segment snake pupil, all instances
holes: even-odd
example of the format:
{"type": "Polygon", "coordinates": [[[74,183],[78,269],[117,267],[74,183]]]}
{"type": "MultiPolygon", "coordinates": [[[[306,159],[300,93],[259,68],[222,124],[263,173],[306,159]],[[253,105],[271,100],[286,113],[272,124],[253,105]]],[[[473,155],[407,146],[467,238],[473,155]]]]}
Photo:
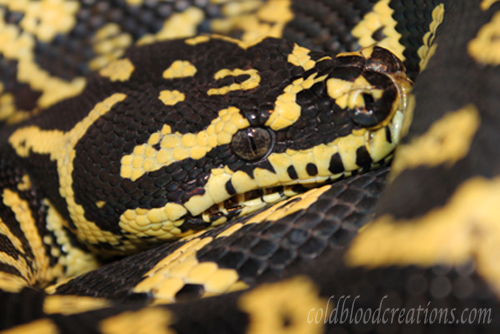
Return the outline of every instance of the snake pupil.
{"type": "Polygon", "coordinates": [[[250,143],[251,149],[255,156],[256,155],[257,155],[258,148],[256,143],[256,139],[254,138],[254,134],[251,132],[248,133],[248,138],[250,143]]]}

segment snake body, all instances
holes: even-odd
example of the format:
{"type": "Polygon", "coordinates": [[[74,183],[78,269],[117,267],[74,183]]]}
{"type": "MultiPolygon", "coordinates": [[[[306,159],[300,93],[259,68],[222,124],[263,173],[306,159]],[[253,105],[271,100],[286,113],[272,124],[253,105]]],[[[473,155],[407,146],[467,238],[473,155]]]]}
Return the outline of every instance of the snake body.
{"type": "Polygon", "coordinates": [[[177,2],[150,1],[102,2],[47,1],[0,1],[0,43],[1,117],[5,124],[0,133],[0,220],[0,328],[9,332],[76,333],[197,332],[296,333],[349,332],[445,332],[464,327],[466,332],[493,332],[499,325],[497,245],[498,205],[498,98],[497,1],[309,1],[177,2]],[[401,134],[405,135],[393,161],[389,187],[384,193],[388,158],[401,134]],[[409,96],[410,84],[403,69],[416,86],[409,96]]]}

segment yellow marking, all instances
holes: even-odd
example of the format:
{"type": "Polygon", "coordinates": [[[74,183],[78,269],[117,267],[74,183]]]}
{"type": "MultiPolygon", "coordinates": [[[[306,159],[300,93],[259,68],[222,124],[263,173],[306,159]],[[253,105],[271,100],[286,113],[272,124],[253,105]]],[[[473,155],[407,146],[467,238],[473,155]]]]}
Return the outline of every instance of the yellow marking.
{"type": "Polygon", "coordinates": [[[440,4],[435,7],[432,13],[432,21],[429,26],[429,31],[424,35],[423,40],[423,45],[419,48],[417,52],[421,60],[419,64],[420,70],[421,71],[425,69],[430,59],[435,52],[437,46],[434,42],[435,37],[437,29],[443,21],[445,9],[444,11],[444,4],[440,4]]]}
{"type": "Polygon", "coordinates": [[[315,188],[310,190],[303,194],[298,195],[289,199],[290,203],[284,206],[283,207],[283,203],[278,203],[269,209],[262,212],[253,217],[246,222],[245,221],[245,225],[251,224],[260,223],[264,221],[275,221],[282,218],[290,215],[298,211],[306,209],[315,202],[317,201],[320,196],[332,187],[328,185],[320,188],[315,188]],[[300,201],[291,201],[296,198],[300,198],[300,201]]]}
{"type": "Polygon", "coordinates": [[[106,202],[104,201],[98,201],[95,203],[96,207],[101,208],[105,206],[106,202]]]}
{"type": "Polygon", "coordinates": [[[40,40],[44,42],[51,42],[57,34],[66,34],[73,28],[76,22],[76,14],[80,6],[77,1],[53,0],[30,1],[23,0],[19,1],[8,1],[3,5],[7,5],[10,11],[15,11],[24,13],[23,19],[21,20],[20,25],[25,32],[35,35],[40,40]]]}
{"type": "MultiPolygon", "coordinates": [[[[268,158],[282,184],[291,184],[295,182],[290,178],[287,172],[288,166],[293,165],[300,180],[323,181],[328,177],[332,175],[329,169],[330,157],[339,152],[346,171],[353,171],[361,167],[356,164],[356,152],[358,148],[364,146],[372,158],[373,162],[378,162],[387,156],[394,148],[398,141],[394,137],[392,143],[387,142],[385,135],[385,128],[379,129],[357,134],[351,134],[345,137],[340,137],[329,143],[325,144],[321,144],[309,149],[297,151],[289,149],[284,153],[272,153],[268,158]],[[318,167],[318,175],[312,179],[307,172],[307,166],[310,162],[314,164],[318,167]]],[[[337,175],[339,178],[342,174],[337,175]]]]}
{"type": "Polygon", "coordinates": [[[478,32],[476,37],[469,42],[467,48],[469,55],[478,62],[483,64],[496,66],[500,64],[500,40],[499,42],[500,34],[500,12],[496,12],[493,16],[491,21],[483,26],[478,32]]]}
{"type": "Polygon", "coordinates": [[[183,221],[182,217],[188,212],[185,207],[179,204],[173,203],[167,203],[164,207],[160,208],[145,209],[141,208],[131,209],[126,210],[120,217],[119,225],[124,231],[128,232],[136,238],[140,238],[153,236],[155,238],[151,241],[176,239],[184,235],[178,227],[183,221]]]}
{"type": "Polygon", "coordinates": [[[195,45],[207,42],[210,40],[210,37],[206,35],[202,35],[187,39],[185,41],[186,44],[194,46],[195,45]]]}
{"type": "Polygon", "coordinates": [[[1,218],[0,219],[0,234],[1,234],[8,238],[16,249],[18,251],[22,254],[25,254],[24,251],[22,242],[15,236],[1,218]]]}
{"type": "Polygon", "coordinates": [[[267,188],[280,184],[279,178],[278,178],[274,172],[270,172],[269,170],[260,168],[255,168],[253,172],[254,172],[254,179],[259,188],[267,188]]]}
{"type": "Polygon", "coordinates": [[[22,176],[22,180],[17,186],[18,190],[22,191],[26,191],[30,189],[32,185],[31,182],[29,175],[26,174],[22,176]]]}
{"type": "Polygon", "coordinates": [[[102,77],[106,77],[113,81],[127,81],[133,73],[135,68],[131,61],[127,58],[124,59],[116,60],[104,68],[99,71],[99,73],[102,77]]]}
{"type": "Polygon", "coordinates": [[[44,292],[50,295],[56,294],[56,290],[62,285],[67,283],[73,280],[76,277],[65,277],[67,278],[63,278],[57,281],[57,283],[53,284],[48,286],[43,289],[44,292]]]}
{"type": "Polygon", "coordinates": [[[201,214],[214,204],[223,202],[225,200],[230,198],[231,196],[225,189],[225,184],[230,180],[233,173],[229,168],[225,167],[226,168],[217,168],[211,170],[211,174],[205,186],[204,185],[205,193],[202,195],[196,195],[191,197],[184,205],[184,206],[193,216],[201,214]]]}
{"type": "Polygon", "coordinates": [[[243,294],[238,301],[238,307],[245,312],[249,314],[250,321],[247,333],[251,334],[256,333],[262,334],[289,333],[302,333],[319,334],[324,332],[323,322],[308,321],[308,316],[312,310],[318,309],[324,307],[326,300],[320,297],[318,287],[306,277],[299,276],[281,282],[269,284],[263,284],[250,291],[243,294]]]}
{"type": "Polygon", "coordinates": [[[369,47],[367,47],[360,49],[359,52],[363,58],[367,59],[371,58],[374,48],[373,46],[369,47]]]}
{"type": "Polygon", "coordinates": [[[211,38],[209,39],[222,40],[231,43],[235,44],[236,45],[242,49],[246,49],[255,45],[261,42],[263,40],[261,39],[248,41],[248,42],[233,38],[223,35],[212,34],[208,36],[211,38]]]}
{"type": "MultiPolygon", "coordinates": [[[[327,91],[329,95],[331,98],[336,100],[340,98],[341,96],[346,95],[350,91],[353,84],[353,82],[346,80],[335,78],[331,78],[327,80],[327,91]]],[[[337,105],[339,102],[336,101],[337,105]]]]}
{"type": "Polygon", "coordinates": [[[213,19],[211,22],[212,31],[225,35],[229,34],[231,31],[238,30],[242,31],[241,42],[234,42],[244,49],[260,42],[264,37],[282,37],[283,30],[285,26],[293,17],[290,0],[270,0],[263,4],[262,1],[231,2],[224,5],[223,10],[226,17],[222,19],[213,19]],[[260,6],[256,13],[253,12],[260,6]]]}
{"type": "Polygon", "coordinates": [[[220,70],[214,75],[215,80],[219,80],[229,76],[249,75],[249,78],[244,81],[240,83],[234,83],[229,86],[225,86],[220,88],[213,88],[208,90],[207,95],[222,95],[226,94],[231,91],[244,90],[250,90],[259,86],[261,78],[257,70],[253,69],[244,70],[237,68],[233,70],[226,69],[220,70]]]}
{"type": "Polygon", "coordinates": [[[312,60],[310,56],[309,57],[310,50],[306,48],[298,46],[297,44],[294,44],[294,47],[292,53],[288,55],[287,60],[290,63],[296,66],[300,66],[301,67],[306,71],[311,69],[315,66],[316,62],[312,60]]]}
{"type": "Polygon", "coordinates": [[[47,213],[46,224],[47,230],[51,231],[55,237],[57,245],[59,245],[66,252],[65,256],[58,257],[58,263],[65,268],[65,273],[58,280],[59,283],[64,278],[80,275],[96,269],[100,267],[100,263],[92,253],[83,251],[83,250],[74,246],[67,232],[63,227],[68,227],[68,223],[63,219],[59,213],[47,199],[43,201],[48,208],[47,213]]]}
{"type": "Polygon", "coordinates": [[[142,144],[135,147],[132,154],[126,155],[121,159],[121,177],[130,179],[134,181],[143,176],[145,173],[157,170],[161,168],[190,157],[196,160],[203,158],[209,151],[218,146],[230,143],[234,134],[239,130],[249,126],[248,120],[242,116],[237,108],[233,107],[219,111],[219,116],[211,122],[207,129],[193,134],[171,133],[170,126],[165,126],[162,130],[151,135],[148,143],[142,144]],[[160,142],[160,150],[152,147],[160,142]]]}
{"type": "MultiPolygon", "coordinates": [[[[72,177],[73,167],[73,161],[76,155],[75,148],[76,145],[86,132],[89,127],[100,117],[105,114],[118,103],[126,99],[126,95],[121,93],[115,93],[101,102],[97,103],[84,119],[75,125],[70,131],[66,132],[58,130],[43,130],[35,126],[22,127],[14,132],[9,139],[9,142],[20,157],[28,157],[31,152],[49,155],[51,160],[57,162],[60,187],[59,191],[61,196],[65,198],[70,216],[77,229],[75,233],[80,240],[89,244],[95,244],[99,242],[108,242],[113,245],[117,245],[119,237],[108,231],[103,231],[93,222],[88,221],[84,215],[84,210],[82,206],[76,203],[73,191],[73,181],[72,177]]],[[[123,251],[134,249],[133,245],[125,241],[119,250],[123,251]]]]}
{"type": "Polygon", "coordinates": [[[26,119],[35,114],[36,114],[37,110],[31,111],[27,111],[16,109],[14,98],[13,94],[9,93],[2,93],[3,86],[0,82],[0,120],[8,124],[13,124],[18,123],[26,119]]]}
{"type": "Polygon", "coordinates": [[[24,285],[28,286],[32,286],[36,284],[36,279],[34,276],[33,272],[24,258],[25,257],[19,257],[18,260],[4,252],[0,252],[0,263],[2,263],[13,267],[17,269],[22,276],[18,278],[24,279],[24,285]]]}
{"type": "Polygon", "coordinates": [[[175,334],[175,331],[169,328],[169,325],[173,323],[173,316],[168,310],[159,308],[145,308],[138,311],[132,311],[124,312],[118,315],[110,317],[102,321],[99,326],[100,330],[103,334],[147,334],[151,333],[162,334],[175,334]]]}
{"type": "Polygon", "coordinates": [[[0,120],[5,122],[7,124],[13,124],[18,123],[36,114],[37,110],[30,111],[26,111],[18,109],[16,109],[14,98],[14,95],[10,93],[2,93],[3,86],[0,82],[0,120]]]}
{"type": "Polygon", "coordinates": [[[351,171],[361,167],[356,164],[356,156],[355,152],[356,152],[358,148],[364,146],[365,139],[364,136],[358,136],[351,135],[339,138],[338,141],[337,146],[345,171],[351,171]]]}
{"type": "Polygon", "coordinates": [[[44,301],[43,306],[43,312],[47,314],[54,314],[56,313],[64,315],[68,315],[90,311],[107,307],[111,305],[109,301],[102,299],[83,296],[70,296],[56,295],[54,296],[47,296],[44,301]]]}
{"type": "Polygon", "coordinates": [[[235,232],[239,230],[244,225],[241,223],[237,223],[226,229],[222,232],[218,234],[216,238],[226,237],[231,235],[235,232]]]}
{"type": "Polygon", "coordinates": [[[343,109],[349,108],[351,109],[364,106],[364,100],[362,96],[363,93],[367,93],[371,95],[376,99],[380,99],[382,96],[384,91],[381,89],[375,89],[363,76],[359,76],[353,82],[336,78],[327,79],[327,91],[330,97],[335,100],[336,104],[343,109]]]}
{"type": "MultiPolygon", "coordinates": [[[[216,270],[212,275],[205,275],[206,280],[203,285],[206,291],[212,293],[217,294],[221,294],[229,290],[233,285],[237,283],[239,277],[237,271],[233,269],[222,269],[224,268],[216,270]]],[[[196,274],[192,276],[196,278],[196,274]]],[[[204,264],[203,262],[199,265],[204,264]]]]}
{"type": "Polygon", "coordinates": [[[375,4],[372,11],[366,14],[351,32],[353,36],[358,38],[360,47],[366,47],[374,45],[386,48],[395,54],[400,60],[404,61],[405,59],[403,54],[404,48],[399,42],[401,36],[395,28],[397,23],[392,16],[393,12],[389,5],[390,0],[381,0],[375,4]],[[381,28],[383,28],[383,33],[386,37],[379,42],[375,41],[372,37],[373,33],[381,28]]]}
{"type": "MultiPolygon", "coordinates": [[[[27,281],[27,280],[22,277],[0,271],[0,288],[2,291],[13,292],[20,292],[23,288],[28,286],[30,285],[27,281]]],[[[0,262],[4,263],[3,257],[1,253],[0,256],[0,262]]]]}
{"type": "Polygon", "coordinates": [[[0,218],[0,233],[9,239],[12,243],[16,250],[20,252],[21,256],[17,260],[6,253],[0,251],[0,262],[11,266],[17,269],[22,276],[22,277],[0,271],[0,289],[13,292],[17,292],[25,286],[34,285],[36,282],[32,271],[29,267],[24,257],[25,254],[22,243],[10,230],[0,218]]]}
{"type": "MultiPolygon", "coordinates": [[[[33,273],[35,282],[39,284],[47,283],[53,279],[53,274],[49,269],[49,258],[45,252],[45,248],[35,221],[33,217],[27,201],[20,198],[18,194],[8,189],[4,189],[2,196],[3,198],[3,203],[10,208],[14,212],[16,219],[34,254],[33,273]]],[[[22,270],[22,268],[17,268],[27,279],[31,276],[22,270]]]]}
{"type": "Polygon", "coordinates": [[[15,112],[14,96],[10,93],[3,93],[3,95],[1,90],[0,92],[0,120],[5,120],[12,116],[15,112]]]}
{"type": "Polygon", "coordinates": [[[234,17],[243,15],[249,13],[251,13],[263,5],[263,2],[259,0],[249,0],[244,2],[230,2],[228,1],[223,5],[222,10],[224,17],[234,17]]]}
{"type": "Polygon", "coordinates": [[[407,100],[407,105],[405,113],[403,120],[401,124],[400,137],[397,138],[403,138],[408,132],[411,124],[413,120],[414,112],[416,105],[416,99],[414,94],[409,94],[407,100]]]}
{"type": "Polygon", "coordinates": [[[92,59],[89,63],[89,68],[94,71],[101,69],[121,57],[127,48],[132,45],[133,39],[129,33],[122,32],[120,26],[115,23],[108,23],[97,31],[92,41],[93,50],[97,56],[92,59]]]}
{"type": "Polygon", "coordinates": [[[482,0],[481,5],[480,3],[480,8],[483,10],[487,10],[495,3],[499,1],[500,0],[482,0]]]}
{"type": "Polygon", "coordinates": [[[163,78],[168,79],[174,79],[179,78],[190,77],[195,75],[197,71],[196,67],[188,61],[180,60],[178,60],[173,62],[169,68],[163,72],[163,78]]]}
{"type": "Polygon", "coordinates": [[[169,90],[164,90],[160,92],[159,98],[165,105],[172,106],[176,104],[185,100],[185,94],[180,92],[176,90],[171,91],[169,90]]]}
{"type": "Polygon", "coordinates": [[[415,138],[408,144],[402,145],[398,147],[392,167],[391,178],[393,178],[403,170],[409,168],[414,168],[418,166],[435,166],[443,164],[448,168],[467,155],[472,141],[480,123],[479,113],[473,105],[468,105],[457,111],[447,113],[439,120],[432,124],[428,131],[419,137],[415,138]]]}
{"type": "MultiPolygon", "coordinates": [[[[394,135],[391,143],[387,142],[384,127],[378,129],[358,133],[338,138],[329,143],[318,145],[312,148],[298,151],[289,149],[284,153],[273,153],[269,155],[268,159],[276,173],[272,173],[267,170],[256,168],[254,172],[254,179],[241,171],[234,172],[226,167],[211,170],[211,175],[204,188],[206,192],[202,195],[196,195],[190,198],[184,205],[192,215],[198,215],[202,213],[214,204],[219,203],[232,197],[225,190],[225,185],[230,179],[237,194],[241,194],[258,188],[292,184],[298,183],[290,178],[287,170],[289,166],[293,165],[301,182],[323,182],[332,177],[329,167],[330,157],[337,153],[340,154],[346,173],[361,168],[356,163],[356,152],[359,147],[364,146],[374,162],[378,162],[390,154],[398,142],[398,136],[394,135]],[[318,175],[312,178],[307,172],[307,166],[310,162],[318,167],[318,175]]],[[[242,214],[248,214],[266,205],[263,201],[253,205],[249,203],[243,209],[242,214]]],[[[391,133],[396,133],[391,122],[391,133]]],[[[332,176],[340,177],[343,173],[332,176]]]]}
{"type": "Polygon", "coordinates": [[[149,272],[144,275],[144,279],[134,288],[134,292],[139,293],[151,293],[155,299],[155,304],[167,303],[174,302],[176,293],[181,290],[184,285],[189,284],[198,284],[203,285],[206,292],[212,295],[225,293],[230,290],[234,291],[239,288],[243,288],[241,282],[238,282],[238,275],[236,271],[232,269],[225,269],[219,268],[217,264],[213,262],[205,262],[199,263],[196,257],[196,252],[212,241],[213,237],[208,237],[203,239],[197,238],[188,241],[155,265],[149,272]]]}
{"type": "Polygon", "coordinates": [[[305,89],[309,89],[313,85],[318,82],[325,80],[327,76],[323,76],[316,78],[317,73],[313,74],[305,80],[302,78],[296,80],[284,89],[284,93],[278,97],[275,104],[275,108],[268,120],[266,121],[265,125],[276,131],[287,127],[291,125],[300,117],[301,107],[296,102],[296,98],[298,93],[305,89]]]}
{"type": "Polygon", "coordinates": [[[430,47],[425,54],[422,54],[422,57],[426,57],[419,62],[420,71],[422,71],[427,67],[428,63],[432,57],[435,53],[437,48],[437,43],[433,43],[430,47]]]}
{"type": "Polygon", "coordinates": [[[196,35],[198,25],[204,20],[204,12],[200,9],[195,7],[191,7],[180,13],[173,13],[170,17],[164,24],[162,28],[155,34],[146,34],[136,43],[139,45],[150,44],[159,41],[184,38],[196,35]]]}
{"type": "Polygon", "coordinates": [[[138,6],[143,4],[143,0],[126,0],[127,4],[133,6],[138,6]]]}
{"type": "MultiPolygon", "coordinates": [[[[250,286],[246,283],[242,281],[238,281],[229,288],[225,293],[228,293],[236,291],[244,290],[249,288],[250,286]]],[[[208,296],[209,293],[210,295],[210,292],[206,292],[207,295],[204,295],[202,296],[204,297],[208,296]]]]}
{"type": "MultiPolygon", "coordinates": [[[[17,61],[17,80],[21,83],[26,83],[33,89],[42,93],[37,103],[39,108],[46,108],[62,100],[76,95],[83,91],[86,81],[84,77],[78,77],[68,82],[58,78],[51,76],[48,72],[41,69],[34,59],[35,39],[32,35],[27,32],[21,32],[19,27],[13,24],[7,24],[4,20],[4,10],[0,10],[0,52],[6,59],[17,61]]],[[[9,3],[11,10],[25,12],[27,8],[16,8],[17,4],[26,4],[22,1],[13,1],[9,3]]],[[[43,0],[44,6],[49,4],[51,0],[43,0]]],[[[59,0],[54,1],[56,7],[61,4],[59,0]]],[[[34,2],[29,5],[37,3],[41,6],[42,2],[34,2]]],[[[52,9],[48,13],[54,13],[52,9]]],[[[40,34],[47,34],[45,31],[40,34]]]]}
{"type": "Polygon", "coordinates": [[[2,331],[2,334],[58,334],[59,332],[57,325],[53,321],[49,319],[45,318],[46,319],[41,319],[33,321],[27,324],[17,326],[7,330],[2,331]]]}
{"type": "MultiPolygon", "coordinates": [[[[385,128],[360,131],[342,138],[338,138],[330,143],[322,144],[310,149],[297,151],[289,150],[282,154],[272,153],[268,158],[276,173],[257,168],[254,172],[254,178],[249,177],[246,173],[239,171],[234,172],[227,168],[212,169],[212,173],[205,187],[205,194],[193,196],[184,206],[194,215],[200,214],[215,203],[221,202],[231,197],[224,189],[226,183],[231,180],[236,192],[240,194],[257,188],[274,186],[279,184],[284,185],[296,183],[297,181],[291,180],[286,169],[293,164],[301,182],[323,182],[332,175],[329,169],[329,159],[325,158],[339,153],[347,172],[360,168],[355,162],[356,150],[364,145],[374,162],[378,162],[390,154],[398,142],[403,113],[399,110],[394,113],[392,119],[388,118],[389,124],[385,125],[390,128],[392,143],[387,142],[385,128]],[[314,163],[318,168],[318,176],[311,178],[307,172],[308,163],[314,163]]],[[[285,90],[296,92],[314,85],[314,75],[304,82],[302,78],[294,83],[295,87],[289,87],[285,90]]],[[[246,206],[243,210],[244,213],[249,213],[266,205],[263,201],[246,206]]],[[[403,110],[406,105],[406,87],[402,87],[403,93],[398,108],[403,110]]],[[[340,177],[343,173],[333,176],[340,177]]],[[[153,144],[160,140],[153,140],[153,144]]]]}
{"type": "Polygon", "coordinates": [[[187,274],[187,278],[189,279],[192,284],[202,284],[206,281],[212,276],[214,275],[218,268],[217,264],[213,262],[204,262],[199,264],[195,267],[187,274]]]}
{"type": "Polygon", "coordinates": [[[500,270],[497,264],[500,241],[500,227],[498,223],[500,216],[500,207],[497,202],[500,197],[500,178],[488,179],[480,177],[475,177],[466,181],[459,186],[445,206],[433,209],[422,217],[409,220],[395,220],[391,215],[385,215],[379,218],[356,237],[347,254],[346,260],[349,265],[373,267],[396,265],[418,265],[424,267],[440,264],[460,265],[474,258],[478,273],[491,283],[500,295],[500,270]]]}

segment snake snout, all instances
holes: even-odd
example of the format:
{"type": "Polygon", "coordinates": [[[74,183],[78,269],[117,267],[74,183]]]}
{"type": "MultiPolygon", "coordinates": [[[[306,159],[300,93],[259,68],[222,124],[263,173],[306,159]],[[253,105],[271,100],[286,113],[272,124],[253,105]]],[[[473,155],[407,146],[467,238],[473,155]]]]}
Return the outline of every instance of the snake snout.
{"type": "Polygon", "coordinates": [[[398,108],[400,99],[399,94],[399,90],[396,84],[388,75],[372,71],[367,71],[362,74],[363,80],[356,80],[348,94],[347,100],[348,100],[347,106],[352,121],[358,125],[367,128],[377,128],[384,125],[384,121],[391,117],[398,108]]]}
{"type": "Polygon", "coordinates": [[[359,52],[341,53],[336,56],[337,67],[331,73],[327,82],[328,92],[330,96],[340,108],[347,111],[353,123],[358,126],[372,130],[380,128],[389,124],[396,113],[403,110],[406,104],[406,97],[409,93],[412,84],[406,75],[404,65],[394,54],[387,50],[379,47],[362,48],[359,52]]]}

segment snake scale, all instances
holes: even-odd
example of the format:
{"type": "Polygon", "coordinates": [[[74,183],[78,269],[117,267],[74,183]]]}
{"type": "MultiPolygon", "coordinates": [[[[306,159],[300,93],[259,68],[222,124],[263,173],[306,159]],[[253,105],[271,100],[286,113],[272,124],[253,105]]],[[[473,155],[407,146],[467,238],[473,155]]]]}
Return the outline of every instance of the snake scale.
{"type": "Polygon", "coordinates": [[[500,168],[498,107],[500,103],[500,4],[495,0],[183,0],[171,1],[149,0],[0,0],[0,330],[4,333],[350,333],[496,333],[500,325],[500,265],[496,264],[500,234],[500,168]]]}

